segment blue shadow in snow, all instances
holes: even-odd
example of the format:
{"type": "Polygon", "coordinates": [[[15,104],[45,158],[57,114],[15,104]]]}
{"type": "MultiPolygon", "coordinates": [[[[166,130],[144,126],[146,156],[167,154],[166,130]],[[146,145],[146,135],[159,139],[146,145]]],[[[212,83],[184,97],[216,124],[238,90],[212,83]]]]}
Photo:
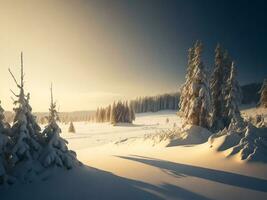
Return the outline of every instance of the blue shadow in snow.
{"type": "Polygon", "coordinates": [[[254,190],[263,192],[267,192],[267,180],[243,175],[229,172],[206,168],[189,165],[167,161],[154,159],[145,157],[135,156],[136,157],[128,156],[117,156],[117,157],[138,162],[152,166],[157,167],[161,169],[170,171],[174,175],[177,177],[184,176],[191,176],[204,179],[228,185],[254,190]]]}

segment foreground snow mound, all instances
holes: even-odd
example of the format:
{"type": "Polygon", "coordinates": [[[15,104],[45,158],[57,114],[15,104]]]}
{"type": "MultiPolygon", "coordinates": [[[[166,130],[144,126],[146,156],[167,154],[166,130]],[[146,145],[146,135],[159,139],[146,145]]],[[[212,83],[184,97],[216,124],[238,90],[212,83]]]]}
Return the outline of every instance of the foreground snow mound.
{"type": "Polygon", "coordinates": [[[234,146],[238,145],[242,137],[241,138],[241,133],[234,131],[229,131],[226,128],[211,136],[210,136],[209,140],[210,146],[211,148],[215,148],[218,151],[224,151],[234,146]]]}
{"type": "Polygon", "coordinates": [[[257,128],[251,125],[249,125],[246,130],[244,137],[240,140],[239,144],[234,147],[233,147],[232,151],[230,155],[235,155],[233,154],[239,153],[241,158],[241,160],[254,161],[267,162],[267,128],[257,128]]]}
{"type": "Polygon", "coordinates": [[[30,184],[17,184],[7,189],[0,187],[1,200],[33,199],[44,200],[81,200],[85,199],[94,200],[108,200],[112,199],[117,200],[138,200],[136,199],[145,200],[160,200],[164,199],[157,196],[154,191],[159,191],[160,188],[151,184],[140,181],[137,181],[117,176],[109,172],[104,171],[89,167],[84,166],[67,171],[63,171],[57,167],[43,175],[43,179],[30,184]]]}
{"type": "Polygon", "coordinates": [[[162,131],[156,134],[150,135],[146,135],[145,138],[146,140],[150,140],[154,141],[154,144],[160,143],[164,142],[165,146],[169,147],[173,146],[186,145],[191,145],[205,143],[212,134],[211,132],[204,128],[198,126],[190,125],[191,126],[187,126],[183,129],[177,128],[179,129],[171,129],[162,131]]]}
{"type": "Polygon", "coordinates": [[[246,127],[242,130],[237,130],[239,131],[229,129],[225,129],[218,133],[213,135],[209,138],[209,142],[211,145],[211,147],[215,147],[219,151],[223,151],[228,150],[227,156],[231,156],[236,155],[238,156],[240,160],[250,161],[267,162],[267,127],[257,127],[249,123],[248,123],[246,127]]]}
{"type": "Polygon", "coordinates": [[[186,145],[193,144],[200,144],[206,142],[208,139],[212,134],[211,132],[204,128],[198,126],[194,126],[187,126],[177,137],[172,139],[169,145],[170,146],[186,145]]]}

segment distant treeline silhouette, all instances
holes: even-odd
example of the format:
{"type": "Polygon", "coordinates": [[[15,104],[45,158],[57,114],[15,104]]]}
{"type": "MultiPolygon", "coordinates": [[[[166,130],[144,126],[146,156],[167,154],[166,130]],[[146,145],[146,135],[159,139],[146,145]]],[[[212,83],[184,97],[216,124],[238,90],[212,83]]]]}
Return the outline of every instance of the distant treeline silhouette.
{"type": "MultiPolygon", "coordinates": [[[[164,94],[155,96],[139,97],[134,100],[130,100],[130,104],[135,112],[135,113],[152,112],[156,112],[162,110],[178,110],[179,99],[180,97],[179,93],[168,93],[164,94]]],[[[60,112],[59,115],[61,122],[66,123],[84,121],[95,121],[95,117],[96,111],[77,111],[75,112],[60,112]]],[[[259,103],[260,95],[259,91],[262,85],[262,81],[261,83],[253,83],[241,86],[243,96],[242,97],[242,104],[256,104],[258,101],[259,103]]],[[[43,124],[47,123],[46,118],[49,114],[45,112],[37,112],[33,114],[37,117],[37,122],[43,124]]],[[[12,122],[14,117],[12,112],[6,111],[5,114],[5,120],[10,123],[12,122]]]]}
{"type": "Polygon", "coordinates": [[[116,125],[118,123],[132,123],[135,119],[135,113],[132,106],[126,101],[125,102],[119,101],[118,102],[114,102],[113,104],[108,106],[104,108],[98,108],[95,114],[94,119],[95,122],[110,122],[114,125],[116,125]]]}
{"type": "Polygon", "coordinates": [[[148,97],[140,97],[135,100],[132,100],[130,103],[136,113],[152,112],[156,112],[162,110],[178,110],[179,99],[180,97],[179,93],[169,93],[171,94],[166,94],[148,97]]]}

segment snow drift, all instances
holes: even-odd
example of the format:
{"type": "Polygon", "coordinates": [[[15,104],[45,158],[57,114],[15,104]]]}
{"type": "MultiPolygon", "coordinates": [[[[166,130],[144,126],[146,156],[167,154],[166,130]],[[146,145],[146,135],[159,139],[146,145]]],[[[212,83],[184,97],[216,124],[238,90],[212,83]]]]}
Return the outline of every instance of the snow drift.
{"type": "Polygon", "coordinates": [[[240,160],[249,161],[267,162],[267,127],[263,126],[261,127],[257,127],[250,123],[248,123],[246,127],[242,130],[236,130],[226,129],[216,134],[212,135],[209,139],[210,145],[215,148],[219,151],[227,151],[227,157],[237,155],[240,160]]]}
{"type": "Polygon", "coordinates": [[[155,134],[150,134],[145,136],[145,140],[152,140],[154,145],[161,143],[163,143],[167,147],[183,145],[193,145],[198,144],[205,143],[212,134],[211,132],[206,129],[199,126],[192,125],[188,125],[184,128],[175,128],[171,129],[163,130],[155,134]]]}

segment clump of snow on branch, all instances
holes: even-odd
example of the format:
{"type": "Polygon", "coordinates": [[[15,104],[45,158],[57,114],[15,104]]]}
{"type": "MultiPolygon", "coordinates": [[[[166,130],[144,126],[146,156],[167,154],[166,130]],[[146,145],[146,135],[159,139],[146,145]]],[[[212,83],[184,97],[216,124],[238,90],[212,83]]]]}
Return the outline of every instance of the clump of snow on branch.
{"type": "Polygon", "coordinates": [[[237,153],[240,153],[241,160],[267,162],[267,155],[266,157],[267,151],[267,128],[258,128],[250,124],[246,127],[245,133],[244,131],[244,136],[240,141],[238,145],[234,146],[230,155],[233,155],[237,153]]]}

